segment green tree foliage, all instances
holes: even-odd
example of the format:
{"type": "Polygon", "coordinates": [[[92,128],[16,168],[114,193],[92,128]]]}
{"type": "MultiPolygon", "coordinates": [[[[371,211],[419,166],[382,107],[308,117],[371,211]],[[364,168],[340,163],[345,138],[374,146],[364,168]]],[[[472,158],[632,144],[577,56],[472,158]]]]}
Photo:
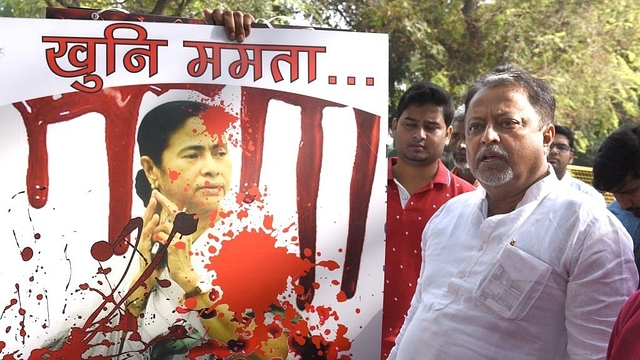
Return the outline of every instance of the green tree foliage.
{"type": "Polygon", "coordinates": [[[527,0],[407,0],[347,1],[322,0],[324,7],[345,18],[340,22],[360,31],[387,32],[390,38],[390,94],[392,104],[406,85],[418,80],[426,79],[439,84],[450,90],[457,103],[461,103],[467,85],[479,75],[500,64],[512,63],[547,80],[553,88],[557,99],[556,121],[573,129],[576,135],[577,154],[576,164],[591,165],[594,153],[604,137],[620,125],[640,123],[638,107],[640,89],[640,3],[634,0],[587,2],[580,0],[539,0],[534,2],[527,0]]]}
{"type": "MultiPolygon", "coordinates": [[[[512,63],[547,80],[554,89],[557,100],[556,121],[573,129],[576,133],[577,149],[577,163],[590,166],[595,151],[604,137],[620,125],[640,123],[639,101],[640,93],[640,3],[636,0],[603,0],[599,1],[565,0],[274,0],[228,0],[217,2],[198,0],[32,0],[0,0],[0,16],[43,17],[45,6],[76,6],[90,8],[120,7],[132,12],[141,12],[190,17],[201,17],[203,8],[222,8],[249,12],[257,18],[269,19],[278,16],[307,20],[311,25],[389,34],[389,72],[390,116],[399,95],[406,86],[418,80],[430,80],[449,89],[457,103],[461,102],[467,85],[479,75],[500,64],[512,63]]],[[[273,23],[288,23],[280,18],[273,23]]]]}
{"type": "Polygon", "coordinates": [[[257,18],[268,19],[277,16],[292,16],[296,13],[307,10],[309,7],[307,3],[296,1],[234,0],[226,0],[222,2],[198,0],[70,0],[0,0],[0,16],[11,17],[29,17],[40,18],[45,16],[45,7],[78,7],[95,9],[118,8],[133,12],[185,17],[202,17],[202,11],[206,8],[210,9],[219,8],[244,11],[252,14],[257,18]]]}

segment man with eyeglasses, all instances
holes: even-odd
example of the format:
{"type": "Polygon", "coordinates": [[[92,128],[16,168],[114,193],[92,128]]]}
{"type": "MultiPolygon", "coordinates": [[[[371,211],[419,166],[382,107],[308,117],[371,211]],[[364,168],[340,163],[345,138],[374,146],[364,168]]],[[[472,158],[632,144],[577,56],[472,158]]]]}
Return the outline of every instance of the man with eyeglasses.
{"type": "Polygon", "coordinates": [[[590,185],[582,181],[571,176],[570,172],[567,170],[567,166],[572,163],[574,158],[573,151],[574,137],[572,131],[567,127],[555,124],[554,126],[556,131],[553,141],[550,145],[547,160],[552,166],[560,182],[596,199],[598,203],[607,206],[603,195],[590,185]]]}

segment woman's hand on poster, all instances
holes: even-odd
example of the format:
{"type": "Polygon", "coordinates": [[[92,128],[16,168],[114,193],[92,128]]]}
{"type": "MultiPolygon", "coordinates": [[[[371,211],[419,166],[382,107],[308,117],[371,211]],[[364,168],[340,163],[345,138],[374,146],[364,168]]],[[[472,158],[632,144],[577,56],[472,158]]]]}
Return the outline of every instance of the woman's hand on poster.
{"type": "MultiPolygon", "coordinates": [[[[159,224],[162,207],[158,203],[153,193],[143,215],[143,226],[142,231],[138,245],[138,251],[144,259],[139,263],[143,271],[150,264],[153,259],[152,254],[152,249],[154,242],[154,235],[159,224]]],[[[155,189],[154,192],[158,193],[155,189]]]]}
{"type": "MultiPolygon", "coordinates": [[[[187,291],[193,288],[200,278],[193,268],[191,262],[191,246],[193,239],[191,235],[184,235],[176,233],[173,238],[167,249],[166,255],[167,259],[167,265],[171,279],[187,291]]],[[[158,191],[153,191],[152,196],[162,209],[162,219],[156,227],[154,231],[154,238],[166,245],[174,225],[174,220],[176,216],[181,210],[172,202],[166,197],[158,191]]]]}
{"type": "Polygon", "coordinates": [[[209,24],[218,25],[224,25],[227,36],[229,40],[235,40],[242,43],[251,33],[251,25],[255,22],[255,18],[250,14],[237,11],[224,10],[217,8],[212,11],[207,9],[204,10],[205,19],[209,24]]]}

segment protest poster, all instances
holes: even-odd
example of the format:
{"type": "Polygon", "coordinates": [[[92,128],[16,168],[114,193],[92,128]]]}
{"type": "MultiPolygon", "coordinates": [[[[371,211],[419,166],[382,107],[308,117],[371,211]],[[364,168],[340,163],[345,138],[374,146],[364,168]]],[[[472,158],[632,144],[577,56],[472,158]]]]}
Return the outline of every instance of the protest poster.
{"type": "Polygon", "coordinates": [[[2,124],[0,161],[5,168],[0,195],[0,232],[4,249],[0,269],[0,330],[0,353],[5,359],[78,358],[190,358],[374,359],[379,357],[383,277],[385,198],[385,145],[387,110],[387,35],[311,29],[256,29],[243,44],[228,41],[221,26],[80,20],[0,18],[0,120],[2,124]],[[158,124],[177,113],[183,113],[184,121],[169,131],[158,124]],[[154,158],[148,147],[161,151],[154,158]]]}

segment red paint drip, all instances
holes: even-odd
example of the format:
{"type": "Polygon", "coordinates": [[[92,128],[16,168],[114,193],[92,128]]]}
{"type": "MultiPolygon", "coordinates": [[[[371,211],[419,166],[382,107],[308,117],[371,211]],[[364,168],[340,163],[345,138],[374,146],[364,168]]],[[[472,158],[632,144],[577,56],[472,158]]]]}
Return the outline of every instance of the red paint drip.
{"type": "Polygon", "coordinates": [[[349,300],[355,295],[359,273],[366,229],[366,222],[377,160],[377,151],[380,139],[379,135],[380,127],[380,117],[354,108],[357,128],[357,140],[356,151],[350,186],[350,201],[349,224],[344,266],[341,289],[349,300]]]}

